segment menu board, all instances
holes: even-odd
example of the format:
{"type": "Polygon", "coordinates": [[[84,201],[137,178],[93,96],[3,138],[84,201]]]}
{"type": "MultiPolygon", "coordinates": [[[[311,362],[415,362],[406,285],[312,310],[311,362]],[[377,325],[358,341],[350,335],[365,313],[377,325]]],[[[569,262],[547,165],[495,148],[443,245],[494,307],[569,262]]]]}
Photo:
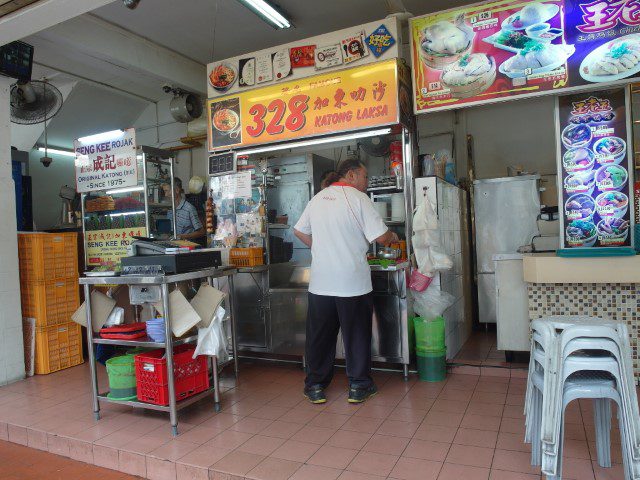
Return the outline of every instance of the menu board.
{"type": "Polygon", "coordinates": [[[505,0],[482,3],[410,19],[413,64],[414,110],[418,113],[484,103],[515,97],[555,92],[574,87],[603,83],[627,82],[640,73],[640,16],[640,7],[635,0],[548,0],[542,1],[520,0],[505,0]]]}
{"type": "Polygon", "coordinates": [[[631,181],[629,166],[627,119],[625,104],[625,88],[561,96],[558,100],[558,150],[560,154],[559,171],[562,206],[563,244],[565,248],[586,247],[614,247],[631,245],[631,220],[633,199],[630,190],[631,181]]]}

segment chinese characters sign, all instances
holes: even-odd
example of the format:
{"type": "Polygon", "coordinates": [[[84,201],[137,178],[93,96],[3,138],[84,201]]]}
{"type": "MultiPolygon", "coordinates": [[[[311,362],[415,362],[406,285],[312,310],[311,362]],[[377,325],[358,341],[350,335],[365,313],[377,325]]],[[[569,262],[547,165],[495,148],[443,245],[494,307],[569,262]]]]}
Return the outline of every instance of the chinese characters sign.
{"type": "Polygon", "coordinates": [[[107,264],[118,264],[121,258],[127,256],[127,248],[134,241],[133,236],[140,236],[145,237],[147,232],[145,227],[136,227],[134,228],[126,228],[88,231],[85,235],[85,245],[87,262],[89,266],[97,266],[107,264]]]}
{"type": "Polygon", "coordinates": [[[91,143],[83,143],[78,140],[74,141],[74,149],[76,154],[75,167],[77,191],[81,193],[123,187],[134,186],[138,184],[138,172],[136,156],[135,129],[131,128],[126,130],[123,135],[117,138],[91,143]]]}
{"type": "Polygon", "coordinates": [[[584,85],[629,81],[640,72],[640,27],[640,0],[505,0],[484,3],[412,19],[410,23],[414,72],[414,109],[417,113],[489,102],[517,96],[547,93],[584,85]]]}
{"type": "Polygon", "coordinates": [[[313,136],[398,123],[398,89],[397,64],[396,59],[337,72],[324,74],[263,88],[233,96],[208,100],[209,151],[276,142],[313,136]]]}
{"type": "Polygon", "coordinates": [[[627,143],[627,118],[625,108],[625,89],[615,89],[559,97],[558,120],[559,129],[558,136],[560,158],[558,169],[562,182],[558,182],[562,207],[563,243],[564,248],[631,246],[631,217],[633,198],[630,194],[631,175],[627,143]]]}

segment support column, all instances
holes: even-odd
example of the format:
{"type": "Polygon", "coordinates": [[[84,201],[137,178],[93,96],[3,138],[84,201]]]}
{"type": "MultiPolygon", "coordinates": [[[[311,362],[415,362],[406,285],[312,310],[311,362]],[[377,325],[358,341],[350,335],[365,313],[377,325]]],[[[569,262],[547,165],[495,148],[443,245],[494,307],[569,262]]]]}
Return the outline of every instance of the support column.
{"type": "Polygon", "coordinates": [[[9,89],[14,80],[0,76],[0,386],[24,378],[25,374],[23,347],[22,321],[18,261],[17,230],[16,222],[14,184],[11,173],[11,137],[9,89]]]}

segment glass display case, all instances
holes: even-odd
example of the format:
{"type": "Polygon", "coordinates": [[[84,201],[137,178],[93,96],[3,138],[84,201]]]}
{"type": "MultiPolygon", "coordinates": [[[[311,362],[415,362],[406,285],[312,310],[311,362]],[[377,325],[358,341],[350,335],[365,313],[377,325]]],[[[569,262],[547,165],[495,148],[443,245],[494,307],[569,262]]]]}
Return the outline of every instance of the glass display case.
{"type": "Polygon", "coordinates": [[[118,264],[121,257],[127,256],[127,249],[134,237],[173,238],[176,230],[174,217],[171,213],[175,207],[173,194],[174,182],[174,152],[145,146],[138,146],[136,155],[138,166],[138,184],[134,186],[86,193],[82,195],[82,212],[85,247],[85,261],[88,268],[118,264]]]}

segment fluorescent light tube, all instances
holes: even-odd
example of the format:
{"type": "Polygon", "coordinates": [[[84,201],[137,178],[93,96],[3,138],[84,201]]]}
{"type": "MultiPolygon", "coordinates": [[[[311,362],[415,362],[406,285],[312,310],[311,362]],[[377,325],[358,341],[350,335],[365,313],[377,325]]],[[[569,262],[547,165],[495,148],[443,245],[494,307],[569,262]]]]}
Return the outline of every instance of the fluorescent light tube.
{"type": "Polygon", "coordinates": [[[116,130],[110,131],[88,136],[78,138],[78,141],[85,143],[97,143],[110,140],[115,139],[122,136],[125,132],[120,129],[116,130]]]}
{"type": "Polygon", "coordinates": [[[142,191],[144,190],[144,186],[133,186],[131,187],[126,187],[108,190],[105,193],[108,195],[112,194],[116,194],[132,192],[142,191]]]}
{"type": "Polygon", "coordinates": [[[290,21],[264,0],[238,0],[253,11],[264,20],[277,28],[284,29],[292,27],[290,21]]]}
{"type": "Polygon", "coordinates": [[[345,141],[356,139],[389,134],[391,133],[391,128],[386,128],[339,135],[319,138],[295,142],[290,142],[282,144],[262,147],[238,151],[238,155],[249,155],[259,153],[309,146],[345,141]]]}
{"type": "Polygon", "coordinates": [[[43,152],[47,151],[47,154],[52,154],[71,157],[75,157],[75,152],[71,151],[65,150],[56,149],[52,148],[38,147],[38,151],[43,152]]]}
{"type": "Polygon", "coordinates": [[[123,212],[122,213],[110,214],[110,217],[126,216],[130,215],[145,214],[145,211],[143,210],[139,211],[123,212]]]}

